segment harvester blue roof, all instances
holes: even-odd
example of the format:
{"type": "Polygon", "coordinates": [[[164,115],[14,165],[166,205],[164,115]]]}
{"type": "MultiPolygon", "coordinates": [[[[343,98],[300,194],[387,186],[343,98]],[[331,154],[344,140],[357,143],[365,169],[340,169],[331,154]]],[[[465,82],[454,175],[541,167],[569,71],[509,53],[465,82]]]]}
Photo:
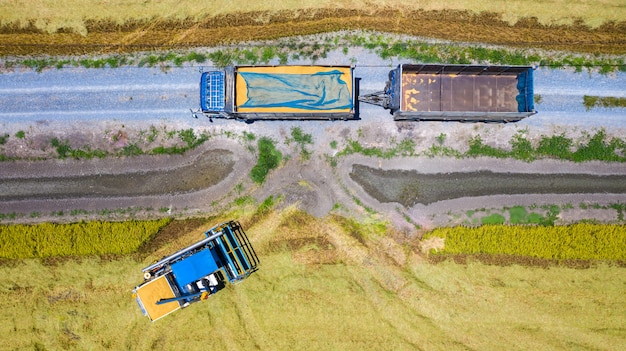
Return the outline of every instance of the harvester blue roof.
{"type": "Polygon", "coordinates": [[[196,281],[218,270],[218,266],[210,250],[202,250],[186,258],[171,265],[172,272],[175,276],[178,287],[182,290],[185,285],[196,281]]]}

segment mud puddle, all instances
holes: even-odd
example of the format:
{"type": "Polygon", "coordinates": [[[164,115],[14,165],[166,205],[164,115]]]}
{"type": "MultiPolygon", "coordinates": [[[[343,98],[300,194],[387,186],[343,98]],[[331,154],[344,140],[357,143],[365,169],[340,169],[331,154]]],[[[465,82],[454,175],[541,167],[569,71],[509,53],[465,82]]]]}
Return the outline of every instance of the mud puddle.
{"type": "Polygon", "coordinates": [[[383,203],[394,202],[400,203],[406,207],[410,207],[418,203],[426,205],[438,201],[467,197],[496,195],[531,194],[563,194],[586,193],[610,193],[617,194],[626,193],[626,175],[554,174],[498,173],[487,171],[467,173],[459,173],[423,174],[416,171],[390,170],[383,170],[362,165],[354,165],[350,174],[351,179],[361,185],[368,194],[383,203]]]}
{"type": "Polygon", "coordinates": [[[0,182],[0,201],[46,199],[54,199],[88,197],[123,197],[173,194],[191,192],[211,187],[227,177],[233,170],[235,163],[232,152],[225,150],[212,150],[201,155],[192,163],[177,168],[164,170],[150,169],[149,165],[146,165],[146,171],[129,173],[92,175],[65,177],[51,177],[20,179],[5,179],[0,182]]]}

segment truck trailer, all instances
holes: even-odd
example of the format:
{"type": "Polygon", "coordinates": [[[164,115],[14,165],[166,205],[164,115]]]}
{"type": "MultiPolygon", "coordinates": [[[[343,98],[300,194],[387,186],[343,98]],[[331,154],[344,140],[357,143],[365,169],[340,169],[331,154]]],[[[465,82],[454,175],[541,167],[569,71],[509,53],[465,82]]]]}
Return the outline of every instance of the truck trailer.
{"type": "Polygon", "coordinates": [[[461,65],[455,64],[401,64],[389,72],[389,79],[383,91],[361,96],[360,101],[377,105],[389,110],[395,120],[473,121],[482,122],[515,122],[534,114],[533,67],[526,66],[461,65]]]}
{"type": "Polygon", "coordinates": [[[352,66],[327,66],[282,65],[278,66],[230,66],[223,70],[203,72],[200,81],[200,112],[207,117],[219,117],[237,119],[245,121],[283,119],[310,119],[349,120],[358,118],[358,82],[354,79],[352,66]]]}
{"type": "Polygon", "coordinates": [[[230,221],[218,225],[205,232],[205,238],[200,241],[164,258],[142,270],[144,282],[133,290],[133,294],[143,314],[147,316],[151,321],[155,321],[177,310],[199,301],[205,300],[223,288],[227,282],[234,284],[238,283],[256,271],[260,262],[244,231],[239,223],[235,221],[230,221]]]}

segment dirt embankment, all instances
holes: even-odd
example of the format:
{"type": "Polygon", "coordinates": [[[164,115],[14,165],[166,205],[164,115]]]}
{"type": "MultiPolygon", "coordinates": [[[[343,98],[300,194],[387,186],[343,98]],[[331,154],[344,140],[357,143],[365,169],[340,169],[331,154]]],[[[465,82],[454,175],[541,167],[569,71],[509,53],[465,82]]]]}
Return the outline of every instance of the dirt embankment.
{"type": "MultiPolygon", "coordinates": [[[[92,170],[84,169],[85,173],[78,175],[61,174],[42,176],[42,173],[22,173],[28,177],[4,179],[0,185],[0,201],[6,201],[27,199],[50,199],[88,197],[141,196],[174,194],[198,191],[216,185],[232,172],[234,167],[234,161],[232,151],[216,149],[208,151],[194,158],[190,157],[182,158],[171,158],[171,169],[156,169],[151,167],[150,160],[138,160],[146,163],[144,169],[113,173],[102,173],[97,170],[97,161],[93,165],[92,170]],[[186,164],[180,161],[191,161],[186,164]]],[[[76,164],[77,169],[81,166],[76,164]]],[[[72,166],[71,162],[67,165],[72,166]]]]}
{"type": "Polygon", "coordinates": [[[408,208],[419,203],[427,205],[434,202],[465,197],[487,196],[505,194],[509,195],[522,194],[564,194],[587,193],[607,193],[622,194],[626,193],[626,185],[623,175],[602,175],[559,173],[498,173],[490,171],[460,172],[428,174],[421,173],[416,170],[385,170],[354,164],[350,177],[364,188],[366,192],[381,202],[397,202],[408,208]]]}
{"type": "Polygon", "coordinates": [[[226,204],[234,198],[233,190],[237,184],[247,179],[248,173],[254,162],[251,154],[230,140],[222,140],[217,143],[209,142],[182,155],[146,155],[130,157],[109,157],[102,159],[81,160],[71,159],[53,159],[38,161],[5,161],[0,172],[0,212],[3,222],[73,221],[81,219],[74,216],[57,217],[62,214],[78,213],[86,219],[101,218],[111,215],[124,219],[128,211],[119,209],[131,209],[135,212],[145,211],[148,217],[159,216],[154,211],[160,211],[164,215],[180,215],[220,211],[214,207],[226,204]]]}
{"type": "Polygon", "coordinates": [[[28,24],[11,23],[0,25],[0,55],[74,55],[137,51],[155,49],[171,49],[221,45],[248,41],[274,39],[290,36],[314,34],[342,30],[373,30],[457,41],[486,43],[528,48],[539,48],[580,52],[615,54],[626,54],[626,22],[608,22],[596,28],[588,27],[581,18],[570,25],[544,25],[535,18],[525,18],[512,25],[504,20],[496,13],[486,13],[476,14],[465,11],[450,10],[434,11],[413,11],[380,7],[361,10],[351,9],[325,9],[269,12],[265,13],[253,12],[206,17],[199,20],[191,19],[170,19],[128,20],[123,23],[104,20],[85,20],[86,35],[77,34],[70,29],[62,29],[50,34],[40,29],[32,22],[28,24]]]}
{"type": "MultiPolygon", "coordinates": [[[[450,224],[452,212],[463,213],[481,207],[501,208],[545,202],[549,204],[594,202],[600,204],[625,202],[626,189],[622,181],[625,167],[621,164],[567,165],[555,160],[538,161],[531,165],[521,161],[505,161],[494,159],[433,159],[423,158],[380,160],[357,154],[342,158],[335,168],[322,155],[322,146],[328,144],[328,140],[319,141],[311,159],[303,160],[288,147],[279,145],[286,161],[270,173],[262,186],[255,185],[248,176],[256,157],[248,149],[229,139],[216,139],[183,155],[169,156],[164,155],[86,160],[8,161],[0,172],[0,214],[21,213],[16,222],[36,222],[48,220],[58,212],[98,215],[104,209],[144,208],[167,209],[167,215],[182,216],[219,213],[246,196],[251,196],[259,203],[270,197],[274,197],[279,209],[294,205],[317,218],[343,211],[357,217],[372,212],[382,214],[400,228],[407,228],[407,220],[423,227],[433,227],[450,224]]],[[[577,215],[587,219],[588,212],[577,215]]]]}

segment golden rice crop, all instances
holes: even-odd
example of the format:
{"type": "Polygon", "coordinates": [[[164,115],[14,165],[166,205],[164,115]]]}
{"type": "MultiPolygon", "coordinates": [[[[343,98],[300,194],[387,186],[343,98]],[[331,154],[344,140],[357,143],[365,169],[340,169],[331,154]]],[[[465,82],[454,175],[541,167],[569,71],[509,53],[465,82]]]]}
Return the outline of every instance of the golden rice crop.
{"type": "Polygon", "coordinates": [[[117,254],[128,254],[136,251],[140,245],[151,238],[163,227],[169,223],[172,219],[165,219],[146,221],[107,222],[97,221],[66,224],[46,223],[31,225],[0,225],[0,257],[12,259],[29,258],[39,258],[61,256],[75,256],[117,254]]]}
{"type": "Polygon", "coordinates": [[[279,211],[271,210],[259,217],[251,207],[193,222],[168,225],[151,243],[153,251],[141,263],[129,256],[104,261],[96,257],[64,261],[54,265],[38,259],[23,260],[20,264],[0,264],[0,335],[7,335],[0,349],[15,350],[157,350],[197,349],[199,344],[209,344],[215,349],[242,350],[458,350],[539,349],[543,350],[584,349],[618,350],[623,348],[626,307],[624,303],[625,269],[616,265],[599,264],[591,269],[572,269],[558,266],[543,270],[519,265],[493,266],[472,262],[463,266],[450,261],[430,264],[408,250],[404,242],[395,243],[380,232],[383,225],[377,221],[373,225],[336,216],[316,218],[291,208],[279,211]],[[173,229],[192,240],[208,226],[232,218],[239,218],[263,262],[261,269],[241,284],[228,287],[206,300],[151,324],[130,296],[133,284],[142,281],[141,269],[148,261],[173,252],[172,242],[163,240],[163,236],[174,238],[173,229]],[[302,260],[305,255],[332,251],[336,260],[302,260]],[[306,241],[313,236],[326,239],[334,248],[328,249],[323,240],[306,241]],[[282,250],[263,249],[281,241],[282,250]],[[202,328],[190,328],[190,320],[202,323],[202,328]]]}
{"type": "MultiPolygon", "coordinates": [[[[238,14],[244,11],[267,13],[283,11],[292,11],[299,13],[307,9],[320,11],[324,9],[363,9],[363,1],[347,0],[293,0],[271,1],[238,0],[230,1],[200,0],[163,0],[150,2],[122,0],[92,1],[86,7],[84,0],[59,0],[55,1],[0,1],[0,23],[18,23],[25,26],[32,21],[36,27],[52,32],[62,28],[72,28],[83,34],[87,30],[84,23],[86,19],[111,19],[118,23],[122,23],[129,19],[150,19],[167,17],[178,18],[201,18],[207,16],[238,14]]],[[[436,1],[388,0],[381,6],[367,5],[365,13],[373,11],[377,7],[385,7],[409,12],[421,10],[426,11],[469,11],[473,13],[488,12],[502,14],[503,19],[513,25],[521,18],[535,18],[538,22],[549,25],[573,24],[578,17],[585,23],[596,27],[607,21],[622,21],[626,12],[622,0],[579,0],[569,3],[565,6],[555,6],[552,0],[500,0],[478,1],[474,0],[436,1]]],[[[267,22],[267,15],[259,15],[256,21],[262,23],[267,22]]]]}
{"type": "Polygon", "coordinates": [[[534,257],[547,259],[566,260],[626,260],[626,225],[608,225],[583,223],[573,225],[548,227],[544,226],[522,226],[488,225],[473,228],[469,227],[438,228],[429,233],[428,237],[436,236],[445,238],[445,247],[442,253],[453,254],[497,254],[534,257]]]}

